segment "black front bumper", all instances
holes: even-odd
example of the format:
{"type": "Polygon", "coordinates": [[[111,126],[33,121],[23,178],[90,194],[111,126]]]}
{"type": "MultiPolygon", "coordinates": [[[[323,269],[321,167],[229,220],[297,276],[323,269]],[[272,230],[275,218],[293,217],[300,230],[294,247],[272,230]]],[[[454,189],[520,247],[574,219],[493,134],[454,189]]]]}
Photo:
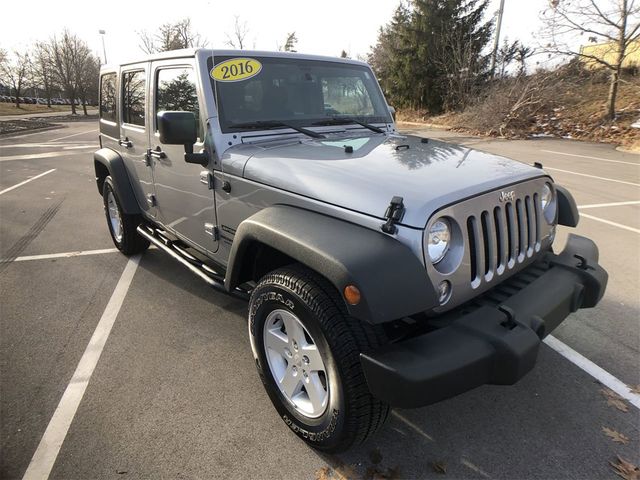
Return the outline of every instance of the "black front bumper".
{"type": "Polygon", "coordinates": [[[512,295],[498,302],[484,302],[484,305],[466,312],[462,310],[447,326],[413,338],[388,345],[376,351],[361,355],[361,361],[369,388],[373,395],[395,407],[410,408],[424,406],[459,394],[484,384],[510,385],[516,382],[534,367],[541,339],[554,329],[571,313],[580,308],[594,307],[604,295],[608,277],[606,271],[598,265],[598,248],[590,239],[570,234],[565,250],[558,255],[548,252],[534,268],[543,268],[543,273],[512,295]]]}

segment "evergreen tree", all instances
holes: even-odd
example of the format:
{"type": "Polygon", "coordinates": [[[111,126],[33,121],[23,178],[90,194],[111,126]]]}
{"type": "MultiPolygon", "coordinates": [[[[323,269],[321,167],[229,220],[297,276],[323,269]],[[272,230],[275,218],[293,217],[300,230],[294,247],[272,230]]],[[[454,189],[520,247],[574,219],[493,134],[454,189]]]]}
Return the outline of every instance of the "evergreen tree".
{"type": "Polygon", "coordinates": [[[490,0],[411,0],[408,5],[400,4],[390,23],[380,31],[377,44],[373,49],[369,59],[385,90],[394,104],[401,107],[424,108],[434,113],[447,109],[461,108],[472,98],[478,86],[488,77],[488,56],[483,53],[492,36],[493,23],[483,21],[490,0]]]}

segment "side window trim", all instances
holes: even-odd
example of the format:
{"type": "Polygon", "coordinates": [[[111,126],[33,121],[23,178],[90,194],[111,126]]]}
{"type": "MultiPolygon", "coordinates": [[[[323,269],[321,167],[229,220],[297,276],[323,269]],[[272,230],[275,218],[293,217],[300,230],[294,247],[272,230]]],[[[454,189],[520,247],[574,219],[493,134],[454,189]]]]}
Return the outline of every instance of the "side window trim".
{"type": "Polygon", "coordinates": [[[131,128],[142,130],[146,130],[148,122],[146,116],[148,101],[148,80],[147,69],[143,66],[137,66],[126,70],[121,70],[120,75],[120,86],[119,90],[120,104],[119,112],[121,120],[121,126],[131,128]],[[126,106],[124,89],[127,82],[124,81],[125,75],[138,73],[141,72],[145,75],[144,98],[144,103],[142,111],[145,113],[144,124],[140,125],[128,122],[125,122],[126,115],[125,114],[125,108],[126,106]]]}

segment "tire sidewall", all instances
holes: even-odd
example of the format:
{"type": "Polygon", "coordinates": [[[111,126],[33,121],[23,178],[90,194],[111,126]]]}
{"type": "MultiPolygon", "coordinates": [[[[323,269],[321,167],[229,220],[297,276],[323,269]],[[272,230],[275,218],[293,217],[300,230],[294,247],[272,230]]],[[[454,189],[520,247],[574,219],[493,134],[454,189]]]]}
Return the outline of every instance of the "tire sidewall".
{"type": "Polygon", "coordinates": [[[125,249],[126,233],[124,223],[124,216],[117,193],[116,192],[111,177],[106,177],[103,188],[103,202],[108,228],[113,242],[118,249],[121,250],[125,249]],[[122,237],[121,242],[117,240],[114,234],[108,209],[108,193],[112,194],[115,200],[116,206],[120,215],[122,224],[121,228],[122,232],[122,237]]]}
{"type": "Polygon", "coordinates": [[[338,367],[324,332],[320,321],[307,304],[295,293],[283,286],[274,283],[258,286],[252,294],[249,309],[249,329],[252,348],[259,374],[267,392],[279,414],[293,432],[317,448],[331,448],[339,441],[344,424],[346,411],[344,393],[338,367]],[[267,362],[263,336],[264,324],[269,313],[277,309],[285,309],[296,315],[313,338],[324,361],[329,385],[329,400],[325,411],[319,418],[311,418],[301,415],[284,396],[278,387],[267,362]]]}

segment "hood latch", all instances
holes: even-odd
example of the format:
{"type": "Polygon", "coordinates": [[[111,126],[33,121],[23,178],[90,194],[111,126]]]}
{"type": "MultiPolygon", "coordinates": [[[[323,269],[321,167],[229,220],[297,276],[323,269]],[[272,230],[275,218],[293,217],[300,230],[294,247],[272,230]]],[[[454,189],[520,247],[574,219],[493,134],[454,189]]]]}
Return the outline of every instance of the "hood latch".
{"type": "Polygon", "coordinates": [[[385,215],[384,215],[387,220],[387,222],[381,226],[382,231],[388,234],[395,234],[397,231],[396,223],[400,222],[404,214],[405,210],[403,202],[403,197],[394,196],[386,210],[385,215]]]}

